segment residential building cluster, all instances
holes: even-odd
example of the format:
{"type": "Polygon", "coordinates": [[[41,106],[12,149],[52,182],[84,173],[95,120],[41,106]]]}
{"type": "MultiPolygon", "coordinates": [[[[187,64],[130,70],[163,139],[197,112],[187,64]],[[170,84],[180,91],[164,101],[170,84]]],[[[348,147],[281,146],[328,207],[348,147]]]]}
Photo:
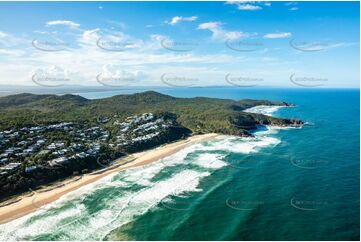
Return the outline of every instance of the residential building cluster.
{"type": "Polygon", "coordinates": [[[96,156],[100,150],[101,144],[109,139],[110,132],[98,126],[87,128],[71,123],[62,122],[64,123],[53,124],[45,126],[24,127],[19,129],[14,128],[9,130],[0,131],[0,175],[7,175],[12,174],[20,168],[23,162],[25,165],[25,172],[29,173],[34,171],[41,167],[46,166],[52,167],[56,165],[61,165],[73,159],[83,159],[90,156],[96,156]],[[57,139],[56,135],[50,141],[51,132],[64,132],[66,140],[57,139]],[[48,158],[46,160],[42,159],[44,157],[48,158]]]}
{"type": "Polygon", "coordinates": [[[118,147],[126,146],[131,145],[136,143],[145,142],[149,141],[158,136],[161,135],[161,132],[175,124],[174,123],[174,120],[168,119],[163,118],[165,117],[158,117],[151,113],[145,113],[141,115],[136,115],[126,118],[124,122],[115,121],[114,124],[119,127],[119,129],[116,142],[118,147]]]}
{"type": "Polygon", "coordinates": [[[150,113],[143,113],[145,114],[131,116],[121,121],[118,120],[118,116],[99,118],[96,125],[90,126],[83,124],[76,124],[69,122],[65,122],[48,125],[39,125],[31,127],[15,128],[8,130],[0,131],[0,175],[12,175],[23,166],[26,173],[30,173],[35,171],[40,168],[49,168],[63,165],[71,161],[84,159],[88,157],[95,157],[99,154],[102,145],[122,151],[123,147],[134,145],[144,142],[149,142],[153,139],[162,135],[165,130],[176,124],[175,119],[150,113]],[[110,133],[106,127],[115,127],[116,132],[112,138],[110,133]]]}

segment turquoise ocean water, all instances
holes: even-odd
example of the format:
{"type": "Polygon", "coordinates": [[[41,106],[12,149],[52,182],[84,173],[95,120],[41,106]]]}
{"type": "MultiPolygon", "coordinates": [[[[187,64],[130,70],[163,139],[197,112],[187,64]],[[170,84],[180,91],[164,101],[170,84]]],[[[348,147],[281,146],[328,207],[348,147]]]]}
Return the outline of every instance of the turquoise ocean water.
{"type": "MultiPolygon", "coordinates": [[[[173,155],[145,167],[119,172],[69,194],[34,213],[0,226],[0,240],[359,240],[360,166],[359,90],[311,89],[291,89],[195,88],[191,89],[162,89],[162,93],[182,97],[204,96],[236,99],[249,98],[293,102],[297,107],[285,108],[259,108],[251,110],[279,117],[297,117],[308,123],[302,128],[281,129],[266,127],[256,130],[254,139],[223,136],[191,146],[173,155]]],[[[86,98],[100,98],[121,93],[82,93],[86,98]]]]}

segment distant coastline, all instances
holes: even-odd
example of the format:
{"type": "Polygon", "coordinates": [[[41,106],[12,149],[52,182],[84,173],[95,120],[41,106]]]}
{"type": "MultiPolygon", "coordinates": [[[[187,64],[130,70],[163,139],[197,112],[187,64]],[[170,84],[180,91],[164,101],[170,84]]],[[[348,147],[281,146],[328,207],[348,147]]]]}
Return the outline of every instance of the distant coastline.
{"type": "MultiPolygon", "coordinates": [[[[100,93],[105,94],[100,97],[96,97],[96,99],[101,98],[107,97],[111,97],[115,95],[124,94],[131,94],[143,91],[150,90],[155,90],[161,92],[167,90],[180,90],[183,88],[176,88],[167,86],[141,87],[136,87],[138,86],[123,88],[125,87],[116,87],[94,86],[66,86],[54,88],[49,88],[37,86],[21,86],[23,85],[16,86],[0,85],[0,97],[23,93],[44,94],[49,94],[62,95],[70,93],[75,95],[88,96],[87,94],[100,93]],[[105,95],[113,92],[117,94],[111,95],[105,95]]],[[[303,91],[303,89],[298,87],[290,86],[286,87],[280,86],[260,86],[252,88],[254,90],[275,90],[279,89],[284,90],[296,90],[303,91]]],[[[332,90],[343,90],[359,90],[359,87],[342,87],[316,87],[312,89],[317,90],[325,90],[323,91],[332,90]]],[[[205,86],[203,87],[188,87],[187,90],[192,89],[234,89],[238,88],[234,86],[205,86]]],[[[245,90],[243,87],[237,87],[241,90],[245,90]]]]}

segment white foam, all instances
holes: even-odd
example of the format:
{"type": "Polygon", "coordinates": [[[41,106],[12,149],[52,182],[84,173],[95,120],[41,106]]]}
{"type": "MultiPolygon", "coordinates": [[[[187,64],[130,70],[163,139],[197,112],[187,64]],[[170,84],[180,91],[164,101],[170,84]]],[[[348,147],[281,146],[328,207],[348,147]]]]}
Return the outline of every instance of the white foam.
{"type": "Polygon", "coordinates": [[[150,180],[156,175],[164,168],[164,164],[160,163],[161,162],[156,162],[156,163],[142,167],[143,168],[137,168],[126,170],[122,173],[123,179],[125,181],[131,184],[135,183],[141,185],[146,186],[150,185],[150,180]]]}
{"type": "Polygon", "coordinates": [[[218,169],[228,165],[227,164],[227,163],[221,160],[224,158],[224,155],[216,154],[212,154],[206,153],[198,156],[195,161],[195,164],[201,167],[205,168],[218,169]]]}
{"type": "Polygon", "coordinates": [[[44,215],[48,211],[40,210],[36,211],[38,212],[23,217],[6,224],[0,226],[0,241],[18,240],[19,238],[23,238],[29,236],[39,235],[45,233],[47,233],[59,227],[59,222],[70,217],[79,216],[84,213],[85,208],[83,204],[78,204],[75,208],[73,207],[54,214],[49,216],[45,216],[35,220],[29,222],[29,219],[35,216],[40,214],[44,215]]]}
{"type": "Polygon", "coordinates": [[[91,239],[92,240],[96,240],[101,239],[111,231],[116,228],[121,226],[131,221],[136,217],[145,213],[158,204],[164,199],[171,195],[175,196],[180,195],[185,192],[196,192],[201,190],[197,186],[202,178],[211,174],[207,172],[198,172],[191,170],[185,170],[167,179],[154,183],[154,184],[135,193],[129,194],[125,197],[120,198],[115,201],[111,201],[112,205],[114,202],[120,207],[117,209],[113,206],[101,210],[92,216],[83,224],[83,228],[80,228],[80,231],[76,230],[69,230],[68,235],[70,239],[85,240],[91,239]],[[84,233],[81,231],[87,231],[84,233]]]}
{"type": "Polygon", "coordinates": [[[263,132],[265,133],[256,134],[255,137],[244,137],[224,136],[220,139],[215,139],[208,143],[212,145],[197,144],[197,150],[210,151],[226,151],[236,153],[250,154],[251,153],[258,152],[260,148],[263,148],[269,146],[275,146],[281,142],[281,140],[277,138],[273,137],[269,137],[267,131],[263,132]]]}
{"type": "Polygon", "coordinates": [[[277,111],[281,108],[286,107],[284,106],[272,106],[260,105],[258,106],[257,106],[243,110],[245,112],[260,114],[262,114],[266,115],[271,116],[277,111]]]}

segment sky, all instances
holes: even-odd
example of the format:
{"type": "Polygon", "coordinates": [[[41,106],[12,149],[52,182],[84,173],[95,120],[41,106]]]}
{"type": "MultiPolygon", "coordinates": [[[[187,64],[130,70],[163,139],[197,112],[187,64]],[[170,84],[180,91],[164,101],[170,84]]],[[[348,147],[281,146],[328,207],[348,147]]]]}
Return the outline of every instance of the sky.
{"type": "Polygon", "coordinates": [[[205,86],[276,87],[359,87],[360,63],[359,2],[267,2],[229,1],[227,2],[0,2],[0,85],[21,85],[53,87],[66,85],[101,86],[127,87],[132,86],[162,86],[185,87],[205,86]]]}

